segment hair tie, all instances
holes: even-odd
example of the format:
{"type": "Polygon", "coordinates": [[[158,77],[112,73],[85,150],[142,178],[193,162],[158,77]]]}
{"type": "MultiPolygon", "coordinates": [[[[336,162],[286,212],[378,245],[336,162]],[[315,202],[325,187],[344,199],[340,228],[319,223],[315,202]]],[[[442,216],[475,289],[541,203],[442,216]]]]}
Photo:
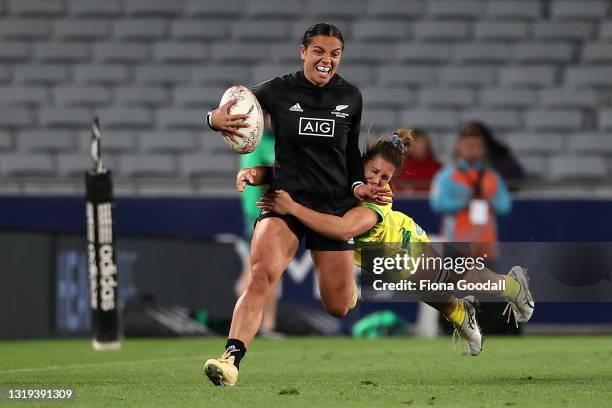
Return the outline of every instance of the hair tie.
{"type": "Polygon", "coordinates": [[[401,140],[397,134],[398,133],[393,133],[390,140],[393,145],[395,148],[404,149],[405,145],[401,140]]]}

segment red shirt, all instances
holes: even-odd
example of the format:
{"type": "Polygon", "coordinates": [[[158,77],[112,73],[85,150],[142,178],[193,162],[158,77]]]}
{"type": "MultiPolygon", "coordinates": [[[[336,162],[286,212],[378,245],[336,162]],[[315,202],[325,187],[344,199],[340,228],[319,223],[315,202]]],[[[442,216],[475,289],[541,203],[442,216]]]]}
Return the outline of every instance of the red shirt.
{"type": "Polygon", "coordinates": [[[424,160],[418,161],[410,157],[408,157],[404,160],[401,168],[394,178],[393,189],[397,192],[408,190],[423,192],[429,192],[431,181],[436,173],[442,166],[430,153],[424,160]]]}

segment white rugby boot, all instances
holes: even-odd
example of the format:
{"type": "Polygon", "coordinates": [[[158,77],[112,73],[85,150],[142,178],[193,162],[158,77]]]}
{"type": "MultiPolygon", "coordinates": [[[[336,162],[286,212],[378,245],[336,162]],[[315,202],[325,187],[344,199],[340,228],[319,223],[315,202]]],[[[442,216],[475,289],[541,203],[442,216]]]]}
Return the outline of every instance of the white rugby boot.
{"type": "Polygon", "coordinates": [[[528,322],[533,313],[535,306],[534,300],[529,288],[529,279],[527,273],[527,269],[520,266],[513,266],[508,274],[508,275],[517,281],[520,286],[520,291],[514,300],[508,299],[508,303],[504,309],[502,315],[507,315],[507,322],[509,323],[511,315],[513,316],[517,328],[519,322],[522,323],[528,322]]]}
{"type": "Polygon", "coordinates": [[[483,336],[476,319],[475,297],[470,295],[463,298],[460,301],[465,310],[465,317],[463,323],[460,325],[454,325],[455,329],[452,337],[454,344],[460,343],[465,345],[470,355],[475,356],[479,355],[482,349],[483,336]]]}

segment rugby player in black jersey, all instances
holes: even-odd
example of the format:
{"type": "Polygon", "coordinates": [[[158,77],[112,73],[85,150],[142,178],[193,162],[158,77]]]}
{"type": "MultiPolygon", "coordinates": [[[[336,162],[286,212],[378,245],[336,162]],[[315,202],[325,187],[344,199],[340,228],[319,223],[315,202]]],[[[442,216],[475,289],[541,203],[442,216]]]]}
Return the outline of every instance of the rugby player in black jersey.
{"type": "MultiPolygon", "coordinates": [[[[343,38],[336,26],[320,23],[307,29],[301,41],[300,52],[304,70],[259,84],[253,90],[263,109],[271,117],[275,143],[276,160],[272,174],[265,172],[251,174],[248,181],[256,185],[269,184],[272,191],[281,189],[289,192],[295,201],[309,208],[326,214],[341,215],[354,206],[357,199],[383,204],[388,202],[389,189],[364,184],[363,164],[358,146],[362,104],[360,91],[337,74],[344,48],[343,38]]],[[[204,367],[206,374],[215,385],[234,385],[237,381],[239,364],[260,325],[264,303],[274,293],[282,274],[295,254],[302,238],[311,253],[317,275],[322,302],[327,312],[335,316],[343,316],[355,305],[357,298],[356,287],[352,275],[353,250],[351,241],[334,241],[311,230],[292,216],[263,211],[255,226],[249,259],[250,275],[246,290],[236,303],[225,352],[220,358],[207,360],[204,367]]],[[[241,137],[240,128],[246,126],[242,121],[247,115],[229,115],[228,109],[234,101],[208,113],[207,120],[210,127],[226,136],[241,137]]]]}

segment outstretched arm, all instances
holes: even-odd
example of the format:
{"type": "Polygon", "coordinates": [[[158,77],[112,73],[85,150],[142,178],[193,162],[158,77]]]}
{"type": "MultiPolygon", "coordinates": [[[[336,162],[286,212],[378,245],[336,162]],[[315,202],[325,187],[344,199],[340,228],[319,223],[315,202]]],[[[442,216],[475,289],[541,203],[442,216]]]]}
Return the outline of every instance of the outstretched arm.
{"type": "Polygon", "coordinates": [[[341,241],[347,241],[371,229],[378,221],[378,216],[375,211],[367,208],[357,207],[350,210],[341,217],[317,212],[294,202],[288,193],[282,190],[278,190],[274,193],[267,193],[257,204],[263,210],[272,211],[281,214],[289,214],[294,216],[300,220],[307,227],[328,238],[341,241]]]}

